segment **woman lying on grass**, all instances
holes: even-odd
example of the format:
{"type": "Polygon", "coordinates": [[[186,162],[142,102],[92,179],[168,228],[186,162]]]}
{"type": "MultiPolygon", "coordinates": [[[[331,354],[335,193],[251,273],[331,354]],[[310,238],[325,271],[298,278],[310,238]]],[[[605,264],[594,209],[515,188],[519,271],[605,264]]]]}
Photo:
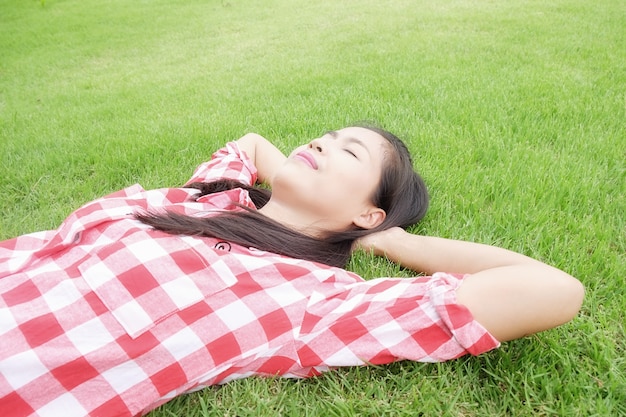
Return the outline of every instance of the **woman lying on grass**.
{"type": "Polygon", "coordinates": [[[74,212],[56,231],[33,233],[0,243],[0,416],[138,415],[183,393],[253,375],[314,376],[332,367],[387,363],[398,360],[445,361],[468,353],[477,355],[497,347],[500,343],[557,326],[575,317],[583,299],[582,284],[564,272],[516,253],[491,246],[409,234],[402,229],[422,219],[428,206],[427,192],[404,145],[392,134],[373,127],[349,127],[323,135],[296,149],[288,158],[258,134],[249,134],[217,151],[211,161],[201,164],[185,187],[146,191],[136,185],[88,204],[74,212]],[[367,249],[429,277],[364,279],[343,269],[354,248],[367,249]],[[257,182],[270,184],[272,192],[254,186],[257,182]]]}

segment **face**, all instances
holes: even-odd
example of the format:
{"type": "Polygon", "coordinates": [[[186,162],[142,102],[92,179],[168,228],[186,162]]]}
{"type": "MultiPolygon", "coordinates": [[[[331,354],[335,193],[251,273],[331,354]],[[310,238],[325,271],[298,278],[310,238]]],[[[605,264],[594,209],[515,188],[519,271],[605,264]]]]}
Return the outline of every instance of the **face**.
{"type": "Polygon", "coordinates": [[[362,224],[358,222],[378,219],[368,219],[364,220],[361,216],[376,208],[371,201],[372,196],[380,181],[384,156],[388,148],[386,139],[369,129],[358,127],[351,127],[329,132],[305,145],[296,148],[289,156],[286,162],[277,172],[272,182],[272,198],[301,211],[311,218],[319,218],[323,224],[333,223],[331,229],[344,230],[355,224],[360,227],[371,228],[370,223],[362,224]]]}

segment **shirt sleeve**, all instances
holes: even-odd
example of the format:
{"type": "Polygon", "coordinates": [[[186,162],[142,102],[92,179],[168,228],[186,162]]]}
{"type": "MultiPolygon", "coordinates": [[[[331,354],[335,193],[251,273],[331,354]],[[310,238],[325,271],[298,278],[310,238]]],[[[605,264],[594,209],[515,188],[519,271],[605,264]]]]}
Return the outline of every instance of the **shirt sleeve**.
{"type": "Polygon", "coordinates": [[[245,152],[241,150],[236,142],[229,142],[222,148],[213,154],[211,160],[203,163],[196,169],[192,177],[186,184],[197,182],[209,182],[221,179],[230,179],[237,180],[248,185],[254,185],[257,180],[257,170],[253,163],[245,152]]]}
{"type": "Polygon", "coordinates": [[[437,273],[430,277],[404,278],[383,278],[355,283],[341,288],[321,290],[313,294],[308,304],[300,331],[298,355],[303,367],[321,372],[329,367],[382,364],[404,359],[425,362],[438,362],[452,359],[468,354],[477,355],[499,346],[499,342],[481,325],[474,318],[467,308],[457,303],[456,290],[464,277],[443,273],[437,273]]]}

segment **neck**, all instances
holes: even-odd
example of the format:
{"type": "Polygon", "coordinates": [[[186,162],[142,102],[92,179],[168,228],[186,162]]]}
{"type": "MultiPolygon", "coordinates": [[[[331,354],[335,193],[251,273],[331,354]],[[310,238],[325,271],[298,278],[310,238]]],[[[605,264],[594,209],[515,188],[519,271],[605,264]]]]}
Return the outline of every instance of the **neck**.
{"type": "Polygon", "coordinates": [[[322,237],[328,231],[333,230],[332,222],[326,221],[307,212],[282,203],[271,198],[262,208],[258,210],[262,214],[282,224],[287,227],[309,236],[318,238],[322,237]]]}

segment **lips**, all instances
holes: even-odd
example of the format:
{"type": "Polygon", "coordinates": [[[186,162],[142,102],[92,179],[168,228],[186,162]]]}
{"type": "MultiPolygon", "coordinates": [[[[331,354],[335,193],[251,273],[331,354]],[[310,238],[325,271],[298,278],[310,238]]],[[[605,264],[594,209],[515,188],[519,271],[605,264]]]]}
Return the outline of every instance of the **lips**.
{"type": "Polygon", "coordinates": [[[294,157],[301,160],[311,167],[313,169],[317,170],[318,166],[315,160],[312,155],[305,151],[302,151],[295,155],[294,157]]]}

